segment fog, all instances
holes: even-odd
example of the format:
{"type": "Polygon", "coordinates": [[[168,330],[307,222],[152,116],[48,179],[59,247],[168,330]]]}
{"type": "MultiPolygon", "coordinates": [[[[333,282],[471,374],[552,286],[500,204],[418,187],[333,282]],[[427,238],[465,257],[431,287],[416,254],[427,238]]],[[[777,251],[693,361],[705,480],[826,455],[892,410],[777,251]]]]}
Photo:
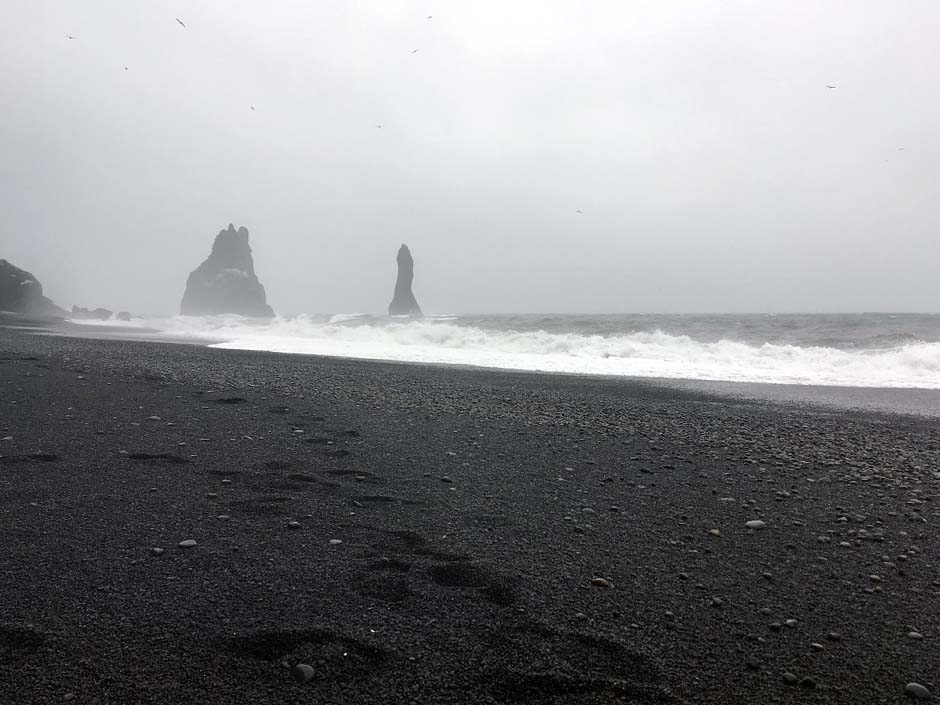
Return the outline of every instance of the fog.
{"type": "Polygon", "coordinates": [[[934,2],[632,2],[292,2],[111,0],[94,2],[7,0],[0,56],[0,256],[35,273],[55,302],[166,315],[177,312],[187,275],[207,256],[215,234],[231,222],[248,227],[258,275],[276,312],[382,312],[393,295],[396,249],[405,241],[415,257],[415,295],[426,312],[940,311],[940,51],[940,4],[934,2]]]}

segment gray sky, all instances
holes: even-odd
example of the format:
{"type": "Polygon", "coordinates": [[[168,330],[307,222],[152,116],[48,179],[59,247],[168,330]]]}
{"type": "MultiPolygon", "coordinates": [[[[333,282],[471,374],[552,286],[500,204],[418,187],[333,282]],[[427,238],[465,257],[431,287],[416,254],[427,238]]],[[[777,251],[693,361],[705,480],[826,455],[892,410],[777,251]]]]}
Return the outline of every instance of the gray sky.
{"type": "Polygon", "coordinates": [[[765,311],[940,310],[940,4],[934,0],[643,2],[480,1],[358,2],[210,0],[6,0],[0,61],[0,256],[34,273],[59,305],[103,306],[155,314],[176,313],[188,273],[207,256],[214,235],[230,222],[249,227],[257,272],[276,312],[382,312],[392,297],[397,247],[407,241],[416,259],[415,295],[426,312],[765,311]]]}

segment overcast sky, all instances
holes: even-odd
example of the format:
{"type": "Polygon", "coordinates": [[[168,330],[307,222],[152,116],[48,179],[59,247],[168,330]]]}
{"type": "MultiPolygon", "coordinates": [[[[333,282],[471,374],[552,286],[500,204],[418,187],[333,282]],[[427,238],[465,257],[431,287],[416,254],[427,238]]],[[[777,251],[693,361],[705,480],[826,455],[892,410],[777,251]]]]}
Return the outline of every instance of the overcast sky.
{"type": "Polygon", "coordinates": [[[614,1],[345,2],[216,0],[5,0],[0,68],[0,256],[35,273],[55,302],[159,314],[177,313],[187,274],[207,256],[214,236],[230,222],[249,228],[257,272],[276,312],[383,312],[392,296],[397,248],[406,241],[415,257],[415,294],[426,312],[940,311],[940,1],[614,1]]]}

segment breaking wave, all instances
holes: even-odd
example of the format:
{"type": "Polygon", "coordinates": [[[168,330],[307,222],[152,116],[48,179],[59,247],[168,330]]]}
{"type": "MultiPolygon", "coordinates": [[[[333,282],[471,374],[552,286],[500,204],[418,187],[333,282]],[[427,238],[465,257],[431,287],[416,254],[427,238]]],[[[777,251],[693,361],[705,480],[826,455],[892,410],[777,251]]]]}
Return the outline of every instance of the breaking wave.
{"type": "Polygon", "coordinates": [[[940,342],[904,341],[892,346],[858,349],[771,343],[741,342],[729,339],[701,341],[687,335],[651,330],[604,334],[491,328],[479,325],[462,325],[458,317],[451,316],[413,321],[358,314],[342,314],[331,316],[305,316],[261,322],[235,316],[193,317],[135,321],[132,325],[160,329],[159,338],[199,340],[215,347],[380,360],[446,364],[561,373],[767,383],[940,389],[940,342]]]}

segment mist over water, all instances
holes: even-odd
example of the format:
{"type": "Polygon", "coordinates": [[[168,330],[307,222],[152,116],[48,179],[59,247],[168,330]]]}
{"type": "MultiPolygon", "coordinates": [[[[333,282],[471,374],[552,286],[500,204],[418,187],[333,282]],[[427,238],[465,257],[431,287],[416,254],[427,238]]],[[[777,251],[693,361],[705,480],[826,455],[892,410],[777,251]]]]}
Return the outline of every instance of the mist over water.
{"type": "Polygon", "coordinates": [[[436,316],[415,320],[352,314],[306,315],[263,322],[236,316],[135,319],[133,327],[154,329],[154,337],[205,342],[213,347],[382,360],[448,364],[561,373],[765,383],[940,389],[940,315],[912,314],[803,315],[528,315],[436,316]]]}

